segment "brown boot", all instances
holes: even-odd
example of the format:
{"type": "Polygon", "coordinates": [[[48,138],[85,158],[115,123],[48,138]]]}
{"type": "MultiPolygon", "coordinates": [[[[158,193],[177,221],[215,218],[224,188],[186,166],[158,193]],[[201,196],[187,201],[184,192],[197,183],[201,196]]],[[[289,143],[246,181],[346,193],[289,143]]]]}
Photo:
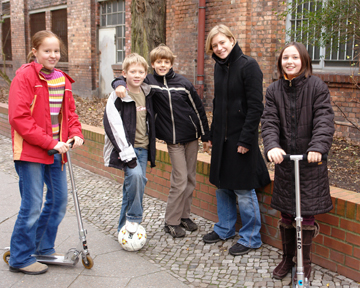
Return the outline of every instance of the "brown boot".
{"type": "Polygon", "coordinates": [[[273,278],[280,280],[284,278],[294,265],[293,258],[295,254],[296,246],[296,229],[292,225],[288,225],[283,223],[279,219],[279,227],[281,235],[283,250],[283,256],[282,260],[279,264],[273,271],[273,278]]]}
{"type": "MultiPolygon", "coordinates": [[[[302,228],[302,246],[304,273],[304,278],[307,278],[310,282],[311,268],[311,255],[312,239],[316,237],[319,234],[320,228],[317,222],[315,222],[314,225],[303,225],[302,228]]],[[[297,278],[297,276],[295,273],[294,281],[296,282],[297,278]]]]}

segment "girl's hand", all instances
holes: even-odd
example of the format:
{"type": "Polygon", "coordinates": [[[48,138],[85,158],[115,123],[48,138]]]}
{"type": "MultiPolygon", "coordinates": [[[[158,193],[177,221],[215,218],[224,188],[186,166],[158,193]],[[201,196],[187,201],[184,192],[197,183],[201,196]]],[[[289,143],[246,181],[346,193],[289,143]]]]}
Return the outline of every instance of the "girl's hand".
{"type": "Polygon", "coordinates": [[[237,153],[245,154],[246,153],[250,150],[249,149],[242,146],[238,146],[237,151],[237,153]]]}
{"type": "Polygon", "coordinates": [[[322,154],[318,152],[313,152],[309,151],[307,157],[308,163],[314,163],[321,162],[322,154]]]}
{"type": "Polygon", "coordinates": [[[84,143],[83,139],[77,136],[73,136],[75,137],[68,139],[68,141],[66,143],[68,144],[74,141],[72,148],[73,148],[73,149],[82,145],[83,145],[83,141],[84,143]]]}
{"type": "Polygon", "coordinates": [[[57,150],[59,153],[60,154],[66,153],[69,149],[70,148],[68,144],[69,143],[60,142],[59,141],[53,149],[57,150]]]}
{"type": "Polygon", "coordinates": [[[275,162],[273,163],[278,164],[282,163],[283,159],[283,155],[286,155],[285,151],[283,149],[279,148],[274,148],[269,151],[268,150],[267,156],[270,162],[275,162]]]}
{"type": "Polygon", "coordinates": [[[115,90],[117,97],[122,98],[124,98],[126,95],[126,88],[124,86],[120,85],[115,89],[115,90]]]}

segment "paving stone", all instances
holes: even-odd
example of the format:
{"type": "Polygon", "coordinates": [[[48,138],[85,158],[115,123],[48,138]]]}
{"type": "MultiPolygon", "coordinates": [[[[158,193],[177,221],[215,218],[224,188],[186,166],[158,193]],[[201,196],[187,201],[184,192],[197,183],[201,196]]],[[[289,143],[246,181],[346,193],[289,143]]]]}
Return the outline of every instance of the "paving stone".
{"type": "MultiPolygon", "coordinates": [[[[136,253],[148,261],[167,271],[189,287],[277,287],[290,288],[290,274],[281,281],[271,278],[272,271],[281,260],[282,251],[265,243],[260,249],[253,250],[246,255],[234,257],[228,253],[228,249],[236,243],[239,237],[227,241],[223,241],[213,244],[205,244],[202,240],[203,235],[213,230],[214,223],[197,215],[191,215],[200,228],[192,233],[187,231],[186,238],[174,239],[163,231],[166,202],[144,195],[143,205],[145,210],[142,224],[147,232],[147,242],[143,249],[136,253]]],[[[98,175],[74,165],[74,175],[82,217],[104,233],[110,235],[117,241],[117,229],[122,200],[122,184],[98,175]]],[[[360,288],[359,284],[343,276],[317,265],[313,265],[312,280],[311,287],[327,287],[360,288]]],[[[12,176],[17,178],[12,159],[11,140],[0,134],[0,170],[12,176]]],[[[75,213],[71,191],[69,191],[68,212],[75,213]]]]}

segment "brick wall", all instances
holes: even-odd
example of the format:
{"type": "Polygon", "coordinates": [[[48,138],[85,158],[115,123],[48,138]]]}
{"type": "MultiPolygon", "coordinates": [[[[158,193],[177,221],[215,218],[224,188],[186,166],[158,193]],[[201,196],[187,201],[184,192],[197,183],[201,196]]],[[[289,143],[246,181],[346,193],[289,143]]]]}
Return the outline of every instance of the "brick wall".
{"type": "Polygon", "coordinates": [[[93,70],[93,57],[95,57],[95,50],[92,51],[92,20],[90,16],[94,8],[92,0],[88,0],[84,1],[68,1],[67,5],[68,29],[68,42],[69,64],[69,73],[73,78],[77,80],[73,85],[73,92],[84,97],[91,97],[92,85],[91,81],[93,70]]]}
{"type": "MultiPolygon", "coordinates": [[[[314,241],[312,252],[312,258],[313,262],[332,271],[337,272],[356,281],[360,281],[360,194],[342,189],[331,187],[331,193],[334,209],[326,214],[317,215],[316,219],[320,225],[320,234],[314,241]]],[[[102,154],[104,142],[104,132],[102,128],[97,128],[83,124],[83,132],[86,144],[81,148],[74,150],[72,159],[73,163],[100,175],[104,176],[122,183],[124,175],[122,171],[104,166],[102,154]]],[[[192,212],[207,219],[217,222],[216,189],[208,180],[210,156],[200,153],[198,157],[197,170],[197,181],[192,206],[192,212]]],[[[149,166],[147,172],[148,183],[145,192],[149,195],[166,201],[170,184],[171,165],[169,156],[165,145],[157,143],[156,166],[151,173],[149,166]]],[[[277,224],[280,213],[270,207],[272,192],[272,184],[257,192],[260,205],[262,221],[262,241],[281,249],[281,242],[277,224]]],[[[7,104],[0,104],[0,134],[10,137],[10,127],[8,121],[7,104]]],[[[239,219],[237,226],[241,225],[239,219]]]]}
{"type": "Polygon", "coordinates": [[[24,44],[25,42],[26,29],[25,28],[25,13],[27,12],[27,8],[26,1],[22,0],[12,0],[10,5],[11,13],[11,27],[17,27],[11,30],[12,50],[12,64],[13,68],[10,73],[15,76],[15,70],[19,68],[22,64],[26,63],[27,50],[24,44]]]}
{"type": "MultiPolygon", "coordinates": [[[[276,66],[277,57],[285,42],[285,22],[278,20],[275,13],[284,11],[284,1],[248,0],[243,1],[231,0],[215,0],[206,2],[206,9],[205,38],[211,28],[218,24],[224,24],[229,26],[244,53],[256,59],[264,75],[264,94],[268,86],[277,79],[276,66]]],[[[194,60],[197,56],[197,30],[198,0],[168,0],[167,5],[167,29],[166,40],[167,44],[177,56],[174,66],[175,71],[185,76],[195,85],[194,77],[195,65],[194,60]]],[[[346,114],[352,122],[360,126],[360,89],[354,89],[349,75],[331,74],[322,74],[322,78],[331,87],[331,95],[333,99],[346,114]],[[354,98],[358,103],[353,102],[354,98]]],[[[205,55],[204,97],[203,102],[207,110],[211,110],[214,92],[213,75],[214,62],[210,55],[205,55]]],[[[341,136],[360,144],[360,131],[351,127],[350,123],[343,116],[338,108],[334,106],[337,121],[336,130],[336,136],[341,136]]]]}

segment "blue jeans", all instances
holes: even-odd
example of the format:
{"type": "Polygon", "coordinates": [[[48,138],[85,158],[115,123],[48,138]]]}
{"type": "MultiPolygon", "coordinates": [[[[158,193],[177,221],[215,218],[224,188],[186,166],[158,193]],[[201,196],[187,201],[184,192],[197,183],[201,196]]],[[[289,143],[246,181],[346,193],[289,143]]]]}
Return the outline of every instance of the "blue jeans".
{"type": "Polygon", "coordinates": [[[31,256],[32,254],[47,255],[54,253],[54,244],[57,233],[58,227],[65,215],[67,202],[67,182],[65,166],[62,171],[61,157],[60,153],[54,156],[54,163],[49,165],[31,162],[21,161],[15,161],[15,168],[19,178],[19,188],[21,196],[21,205],[11,238],[10,249],[11,254],[10,261],[10,266],[18,268],[23,268],[36,262],[35,258],[31,256]],[[42,210],[44,182],[47,186],[46,199],[42,210]]]}
{"type": "Polygon", "coordinates": [[[237,218],[236,197],[238,202],[242,225],[242,226],[239,232],[240,239],[238,241],[239,244],[251,248],[259,248],[262,244],[260,232],[261,226],[260,211],[257,197],[254,189],[250,190],[240,190],[218,189],[216,190],[217,204],[217,210],[219,222],[215,224],[214,231],[218,234],[221,239],[226,239],[235,235],[235,225],[237,218]]]}
{"type": "Polygon", "coordinates": [[[126,220],[132,222],[141,223],[143,214],[143,207],[142,203],[144,192],[145,186],[147,182],[146,173],[146,169],[148,158],[148,150],[143,148],[134,148],[137,158],[137,166],[134,168],[129,168],[127,165],[124,169],[125,174],[123,186],[123,195],[122,206],[119,220],[118,233],[124,225],[126,220]]]}

